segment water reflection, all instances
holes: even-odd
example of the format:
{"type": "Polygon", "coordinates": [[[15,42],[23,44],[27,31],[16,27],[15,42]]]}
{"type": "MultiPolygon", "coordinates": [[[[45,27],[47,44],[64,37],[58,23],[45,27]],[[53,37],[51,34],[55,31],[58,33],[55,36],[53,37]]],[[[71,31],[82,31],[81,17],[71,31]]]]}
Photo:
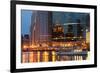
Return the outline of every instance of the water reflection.
{"type": "Polygon", "coordinates": [[[60,61],[66,61],[79,60],[87,60],[88,58],[88,52],[87,51],[83,51],[79,52],[81,51],[75,52],[77,51],[72,52],[68,52],[64,51],[60,52],[62,51],[58,52],[60,51],[25,51],[23,52],[22,53],[22,63],[26,63],[39,62],[48,62],[53,61],[51,62],[60,61]],[[66,53],[65,54],[65,52],[66,52],[66,53]]]}

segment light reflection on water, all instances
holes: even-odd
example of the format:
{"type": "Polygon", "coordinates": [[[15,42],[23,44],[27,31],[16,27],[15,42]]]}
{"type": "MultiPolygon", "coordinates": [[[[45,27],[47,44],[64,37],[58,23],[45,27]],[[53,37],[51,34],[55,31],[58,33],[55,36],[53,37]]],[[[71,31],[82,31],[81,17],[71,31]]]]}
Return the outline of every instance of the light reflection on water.
{"type": "Polygon", "coordinates": [[[66,61],[79,60],[86,60],[90,58],[87,56],[89,56],[89,52],[87,53],[88,55],[84,55],[86,56],[82,55],[84,56],[74,55],[71,56],[67,55],[58,55],[57,52],[53,51],[48,51],[50,52],[46,51],[41,51],[43,52],[39,51],[33,52],[34,51],[30,52],[23,52],[22,55],[22,63],[30,63],[34,62],[32,63],[37,62],[48,62],[53,61],[51,62],[60,61],[66,61]]]}

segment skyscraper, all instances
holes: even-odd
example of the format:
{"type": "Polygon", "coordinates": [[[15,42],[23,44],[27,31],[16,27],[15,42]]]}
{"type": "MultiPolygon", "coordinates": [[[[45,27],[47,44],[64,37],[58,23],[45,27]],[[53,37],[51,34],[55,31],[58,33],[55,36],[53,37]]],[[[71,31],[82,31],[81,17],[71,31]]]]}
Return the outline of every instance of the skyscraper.
{"type": "Polygon", "coordinates": [[[34,11],[32,17],[32,21],[31,28],[30,33],[31,31],[30,36],[31,34],[31,40],[30,38],[31,42],[31,46],[33,44],[39,44],[40,46],[41,43],[45,43],[49,41],[50,41],[51,34],[52,22],[52,12],[46,11],[34,11]]]}
{"type": "Polygon", "coordinates": [[[81,36],[82,38],[83,34],[82,28],[81,24],[82,26],[80,19],[77,19],[77,24],[78,22],[77,27],[77,36],[80,37],[81,36]]]}

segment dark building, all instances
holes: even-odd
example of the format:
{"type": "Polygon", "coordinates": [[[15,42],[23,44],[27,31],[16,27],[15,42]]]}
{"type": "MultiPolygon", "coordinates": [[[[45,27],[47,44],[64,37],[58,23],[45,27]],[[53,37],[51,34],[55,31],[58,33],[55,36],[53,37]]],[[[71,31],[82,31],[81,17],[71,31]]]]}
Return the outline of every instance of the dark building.
{"type": "Polygon", "coordinates": [[[30,41],[29,34],[24,34],[26,35],[22,36],[22,47],[23,49],[27,49],[30,45],[30,41]]]}
{"type": "Polygon", "coordinates": [[[84,28],[82,28],[80,19],[77,19],[77,37],[82,37],[83,35],[83,30],[82,29],[84,28]]]}
{"type": "Polygon", "coordinates": [[[52,33],[52,38],[59,38],[64,37],[64,31],[63,27],[59,24],[55,24],[57,25],[54,25],[52,33]]]}
{"type": "Polygon", "coordinates": [[[24,39],[25,39],[29,40],[29,36],[30,35],[26,34],[24,35],[24,39]]]}
{"type": "Polygon", "coordinates": [[[74,37],[73,28],[73,26],[72,25],[68,25],[67,34],[66,32],[65,37],[74,37]]]}

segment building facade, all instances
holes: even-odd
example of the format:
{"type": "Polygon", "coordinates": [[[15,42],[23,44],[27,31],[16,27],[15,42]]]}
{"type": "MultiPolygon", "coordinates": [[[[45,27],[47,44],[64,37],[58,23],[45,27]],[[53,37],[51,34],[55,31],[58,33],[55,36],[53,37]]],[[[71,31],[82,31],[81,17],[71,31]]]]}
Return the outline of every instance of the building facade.
{"type": "Polygon", "coordinates": [[[52,21],[52,13],[48,11],[35,11],[37,12],[33,12],[32,19],[31,29],[30,33],[31,31],[30,36],[31,34],[31,40],[30,38],[31,42],[31,46],[33,44],[35,44],[41,45],[41,43],[45,43],[50,41],[51,35],[52,21]],[[33,18],[33,16],[34,16],[34,17],[33,18]]]}

